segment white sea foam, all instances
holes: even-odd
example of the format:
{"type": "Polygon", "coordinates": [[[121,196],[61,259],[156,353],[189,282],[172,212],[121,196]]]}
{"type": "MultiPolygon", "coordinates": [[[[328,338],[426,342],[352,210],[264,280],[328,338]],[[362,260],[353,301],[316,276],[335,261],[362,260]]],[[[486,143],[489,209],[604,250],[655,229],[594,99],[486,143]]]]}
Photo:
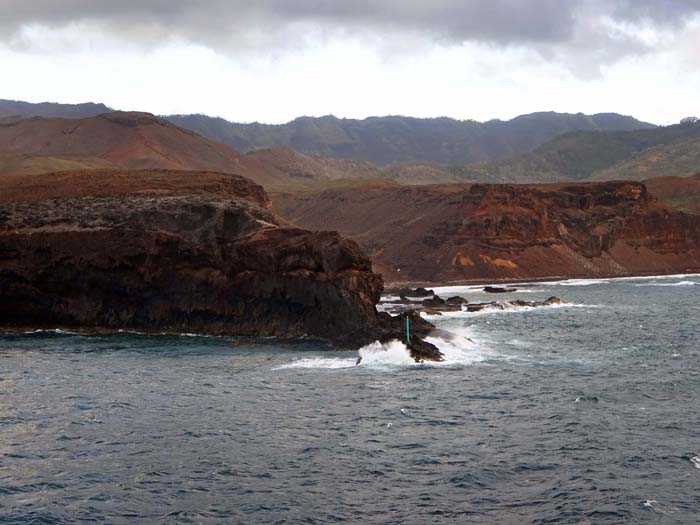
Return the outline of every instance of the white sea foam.
{"type": "Polygon", "coordinates": [[[360,348],[358,352],[362,359],[358,365],[356,358],[332,358],[320,357],[304,358],[276,367],[275,370],[296,369],[340,369],[357,367],[380,369],[388,369],[404,367],[437,366],[466,366],[483,361],[490,357],[490,353],[482,349],[465,334],[469,330],[465,328],[449,334],[443,332],[438,336],[429,336],[424,340],[435,345],[443,354],[445,358],[443,362],[434,362],[416,363],[405,344],[397,340],[386,343],[375,342],[360,348]]]}
{"type": "Polygon", "coordinates": [[[690,459],[691,463],[696,467],[694,468],[700,469],[700,456],[695,456],[690,459]]]}
{"type": "Polygon", "coordinates": [[[452,338],[448,339],[430,336],[426,337],[426,341],[435,345],[444,354],[444,361],[436,364],[443,366],[466,366],[481,362],[491,357],[491,353],[483,349],[477,344],[467,337],[456,333],[452,338]]]}
{"type": "Polygon", "coordinates": [[[427,314],[423,312],[420,316],[429,321],[437,321],[455,318],[468,318],[494,314],[500,314],[521,313],[535,311],[544,311],[554,309],[579,308],[602,308],[603,306],[599,305],[595,305],[572,303],[562,303],[540,306],[510,306],[503,309],[497,306],[491,307],[487,307],[478,311],[470,312],[466,310],[458,311],[446,311],[439,315],[435,315],[427,314]]]}
{"type": "MultiPolygon", "coordinates": [[[[542,281],[534,283],[521,283],[521,285],[526,284],[536,284],[546,286],[587,286],[599,284],[633,281],[665,280],[684,279],[696,277],[700,277],[700,274],[675,274],[671,275],[636,276],[589,279],[568,279],[553,281],[542,281]]],[[[510,286],[517,287],[517,282],[510,286]]]]}
{"type": "Polygon", "coordinates": [[[37,329],[33,330],[22,332],[22,334],[32,334],[47,333],[63,335],[81,335],[77,332],[73,332],[60,329],[37,329]]]}
{"type": "Polygon", "coordinates": [[[290,363],[276,367],[272,370],[297,369],[336,369],[351,368],[355,366],[356,362],[356,358],[325,358],[315,357],[313,358],[308,358],[300,359],[290,363]]]}
{"type": "Polygon", "coordinates": [[[600,284],[604,284],[610,281],[610,279],[568,279],[566,280],[553,282],[548,284],[555,286],[587,286],[600,284]]]}
{"type": "MultiPolygon", "coordinates": [[[[477,294],[481,294],[493,297],[494,293],[484,292],[483,288],[490,285],[482,285],[454,286],[436,287],[432,288],[436,294],[443,298],[457,295],[458,296],[468,296],[477,294]]],[[[519,287],[527,284],[528,283],[516,284],[506,283],[508,284],[494,284],[489,286],[502,286],[516,288],[516,291],[506,293],[510,294],[533,293],[545,293],[547,290],[525,287],[519,287]]]]}
{"type": "Polygon", "coordinates": [[[670,287],[689,286],[693,286],[700,285],[700,283],[692,281],[681,281],[674,283],[649,283],[637,284],[634,286],[643,287],[670,287]]]}
{"type": "Polygon", "coordinates": [[[359,354],[362,359],[360,365],[369,367],[380,366],[409,366],[417,364],[412,358],[406,346],[398,340],[394,340],[383,344],[376,341],[359,349],[359,354]]]}
{"type": "MultiPolygon", "coordinates": [[[[382,296],[380,300],[383,302],[401,302],[403,301],[401,297],[393,295],[385,295],[387,296],[382,296]]],[[[422,297],[412,296],[405,296],[405,300],[412,302],[421,302],[425,299],[431,296],[422,297]]]]}
{"type": "Polygon", "coordinates": [[[487,293],[482,291],[485,285],[463,285],[461,286],[449,286],[437,287],[431,288],[436,294],[442,297],[479,293],[487,293]]]}

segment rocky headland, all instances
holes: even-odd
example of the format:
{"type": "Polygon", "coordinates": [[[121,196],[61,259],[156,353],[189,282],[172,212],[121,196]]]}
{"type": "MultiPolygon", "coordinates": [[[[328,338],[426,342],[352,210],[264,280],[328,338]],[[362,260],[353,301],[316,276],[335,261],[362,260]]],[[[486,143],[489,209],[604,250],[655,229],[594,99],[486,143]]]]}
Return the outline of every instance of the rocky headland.
{"type": "MultiPolygon", "coordinates": [[[[324,340],[342,348],[356,348],[375,340],[402,339],[404,321],[378,312],[375,307],[383,290],[382,277],[372,272],[370,260],[355,243],[333,232],[283,227],[270,210],[268,197],[260,186],[240,176],[208,172],[107,170],[24,176],[0,177],[0,326],[5,327],[66,327],[171,331],[248,336],[312,337],[324,340]]],[[[413,331],[418,340],[432,329],[431,324],[416,317],[413,331]]],[[[426,343],[417,347],[417,358],[427,351],[437,358],[436,349],[426,343]]]]}

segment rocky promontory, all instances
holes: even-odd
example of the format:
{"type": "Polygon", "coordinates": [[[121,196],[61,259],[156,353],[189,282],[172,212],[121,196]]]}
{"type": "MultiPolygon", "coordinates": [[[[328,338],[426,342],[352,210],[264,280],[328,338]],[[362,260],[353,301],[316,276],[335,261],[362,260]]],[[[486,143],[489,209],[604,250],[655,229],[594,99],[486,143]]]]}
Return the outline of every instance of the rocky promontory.
{"type": "MultiPolygon", "coordinates": [[[[207,172],[105,170],[25,176],[0,177],[0,323],[0,327],[68,327],[173,331],[250,336],[314,337],[345,348],[356,348],[371,341],[401,338],[403,322],[375,310],[384,286],[380,276],[372,272],[370,260],[355,243],[334,232],[315,232],[282,226],[269,209],[269,201],[262,187],[238,175],[207,172]]],[[[423,333],[430,329],[429,323],[422,323],[423,333]]]]}

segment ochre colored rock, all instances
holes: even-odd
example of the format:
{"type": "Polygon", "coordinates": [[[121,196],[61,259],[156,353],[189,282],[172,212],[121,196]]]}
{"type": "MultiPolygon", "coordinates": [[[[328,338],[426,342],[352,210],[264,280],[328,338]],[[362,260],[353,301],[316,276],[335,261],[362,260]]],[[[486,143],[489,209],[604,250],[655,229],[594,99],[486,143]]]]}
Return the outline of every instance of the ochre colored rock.
{"type": "Polygon", "coordinates": [[[683,213],[660,204],[639,182],[604,182],[600,183],[517,185],[464,184],[399,187],[336,188],[317,193],[272,195],[273,207],[284,218],[302,227],[313,229],[321,227],[336,229],[342,234],[359,242],[372,257],[375,270],[381,272],[387,281],[440,282],[480,280],[574,277],[608,277],[641,274],[681,273],[700,270],[700,217],[683,213]]]}

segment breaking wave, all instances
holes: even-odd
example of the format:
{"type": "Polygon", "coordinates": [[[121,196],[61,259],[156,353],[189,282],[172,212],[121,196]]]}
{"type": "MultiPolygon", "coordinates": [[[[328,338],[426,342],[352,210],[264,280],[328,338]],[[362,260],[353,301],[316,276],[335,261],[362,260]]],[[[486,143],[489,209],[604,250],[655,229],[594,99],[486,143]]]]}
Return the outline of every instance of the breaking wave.
{"type": "MultiPolygon", "coordinates": [[[[675,274],[671,275],[637,276],[590,279],[569,279],[554,281],[539,282],[536,284],[551,286],[586,286],[611,283],[630,281],[652,281],[680,279],[685,279],[695,277],[700,277],[700,274],[675,274]]],[[[666,283],[658,283],[663,286],[666,283]]],[[[512,285],[517,287],[517,283],[512,285]]],[[[643,286],[643,283],[638,284],[643,286]]]]}
{"type": "Polygon", "coordinates": [[[468,318],[498,313],[497,314],[521,313],[533,311],[541,311],[553,309],[576,308],[603,308],[599,305],[571,303],[561,303],[541,306],[513,306],[502,308],[497,306],[489,307],[474,312],[470,312],[466,310],[456,311],[446,311],[439,314],[432,315],[422,312],[420,316],[429,321],[435,321],[444,320],[452,318],[468,318]]]}
{"type": "Polygon", "coordinates": [[[82,335],[78,332],[73,332],[65,330],[59,329],[37,329],[33,330],[20,332],[18,332],[25,335],[38,334],[46,334],[67,335],[82,335]]]}
{"type": "Polygon", "coordinates": [[[341,369],[354,367],[383,369],[407,367],[468,366],[485,360],[491,357],[491,353],[483,349],[466,335],[460,331],[454,332],[446,332],[442,331],[437,335],[429,336],[424,340],[435,345],[444,355],[444,362],[416,363],[405,344],[397,340],[386,343],[374,342],[359,349],[358,353],[361,360],[358,365],[356,358],[336,358],[316,357],[299,359],[293,362],[276,367],[275,370],[299,369],[341,369]]]}
{"type": "Polygon", "coordinates": [[[650,286],[659,287],[668,287],[689,286],[693,286],[700,285],[700,283],[692,281],[680,281],[682,282],[670,283],[652,283],[636,284],[636,286],[643,287],[652,287],[650,286]]]}
{"type": "Polygon", "coordinates": [[[324,358],[316,357],[302,359],[283,365],[273,368],[273,370],[300,369],[336,369],[351,368],[355,366],[356,362],[356,358],[324,358]]]}

